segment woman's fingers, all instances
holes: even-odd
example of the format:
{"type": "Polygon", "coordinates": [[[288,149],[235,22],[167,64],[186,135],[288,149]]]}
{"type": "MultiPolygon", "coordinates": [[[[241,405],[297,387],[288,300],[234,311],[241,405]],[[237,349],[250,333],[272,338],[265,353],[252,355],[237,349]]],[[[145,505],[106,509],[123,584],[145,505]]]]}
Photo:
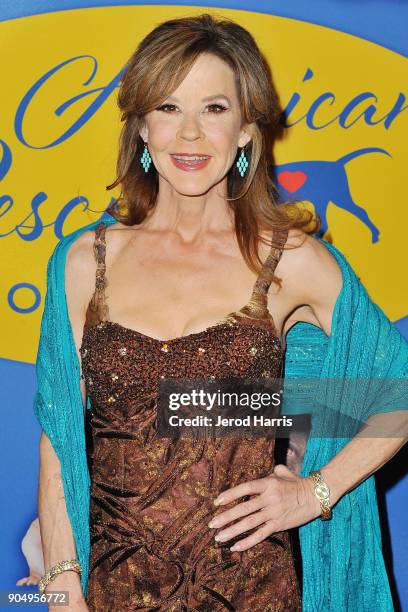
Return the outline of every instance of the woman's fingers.
{"type": "Polygon", "coordinates": [[[264,540],[273,533],[279,530],[273,520],[271,520],[264,523],[256,532],[234,544],[230,550],[235,551],[244,551],[256,545],[264,540]]]}
{"type": "Polygon", "coordinates": [[[218,533],[215,537],[216,541],[224,542],[229,540],[234,537],[254,528],[264,523],[267,519],[266,513],[264,511],[260,511],[245,518],[234,525],[227,528],[218,533]]]}
{"type": "Polygon", "coordinates": [[[230,509],[223,512],[212,519],[208,525],[211,528],[220,528],[234,520],[246,516],[255,512],[263,507],[262,497],[258,496],[246,502],[243,502],[230,509]]]}
{"type": "Polygon", "coordinates": [[[246,482],[231,488],[223,492],[213,501],[216,506],[227,504],[241,497],[248,495],[261,494],[266,488],[266,483],[265,479],[261,478],[256,480],[246,482]]]}

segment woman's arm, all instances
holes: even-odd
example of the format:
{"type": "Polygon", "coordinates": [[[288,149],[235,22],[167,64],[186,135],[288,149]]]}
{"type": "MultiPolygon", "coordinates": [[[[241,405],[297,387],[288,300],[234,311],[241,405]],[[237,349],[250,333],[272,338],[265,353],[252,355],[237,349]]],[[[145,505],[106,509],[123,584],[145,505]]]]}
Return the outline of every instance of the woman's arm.
{"type": "MultiPolygon", "coordinates": [[[[47,435],[43,432],[40,439],[40,467],[38,497],[38,508],[45,572],[60,561],[78,558],[75,543],[65,501],[60,462],[47,435]]],[[[85,309],[94,288],[95,263],[92,252],[93,232],[85,232],[71,246],[67,254],[65,273],[65,286],[69,316],[79,359],[80,359],[79,349],[82,339],[83,327],[85,319],[85,309]]],[[[64,571],[47,585],[45,592],[57,590],[62,591],[69,591],[69,608],[83,612],[87,609],[82,592],[79,573],[73,571],[64,571]]],[[[86,398],[85,385],[81,377],[81,393],[84,406],[86,398]]]]}
{"type": "MultiPolygon", "coordinates": [[[[399,411],[391,413],[373,415],[367,420],[365,429],[358,434],[320,470],[329,487],[331,492],[330,497],[332,504],[336,503],[343,495],[362,482],[389,461],[408,440],[408,406],[406,411],[399,411]]],[[[300,299],[309,304],[320,326],[326,334],[330,335],[333,310],[342,284],[341,272],[334,258],[321,243],[309,237],[302,248],[294,251],[291,263],[296,283],[288,288],[289,292],[298,294],[300,299]],[[319,283],[313,283],[317,278],[319,283]]]]}
{"type": "MultiPolygon", "coordinates": [[[[43,432],[40,439],[40,467],[38,497],[38,510],[45,572],[61,560],[75,559],[77,557],[74,539],[66,507],[59,460],[47,435],[43,432]]],[[[82,599],[82,593],[79,574],[73,571],[65,571],[49,583],[45,589],[45,593],[56,590],[63,591],[69,591],[69,607],[78,604],[82,599]]]]}
{"type": "Polygon", "coordinates": [[[320,470],[331,491],[330,498],[333,505],[347,492],[354,488],[388,462],[402,447],[408,440],[408,411],[402,410],[398,412],[372,415],[368,418],[366,427],[359,433],[320,470]],[[374,437],[381,430],[387,433],[387,437],[374,437]]]}
{"type": "MultiPolygon", "coordinates": [[[[216,536],[217,541],[226,541],[251,529],[259,527],[255,532],[235,544],[233,550],[246,550],[275,532],[301,525],[321,515],[320,504],[314,494],[314,485],[310,477],[303,478],[293,474],[285,465],[277,465],[271,476],[241,484],[224,492],[214,501],[217,506],[228,504],[244,496],[251,495],[251,499],[219,514],[208,525],[214,528],[226,527],[231,521],[242,518],[239,522],[220,531],[216,536]]],[[[408,411],[400,411],[392,413],[372,415],[367,421],[366,427],[339,451],[326,465],[321,467],[321,472],[331,491],[330,498],[332,507],[346,493],[365,480],[395,455],[408,439],[408,411]],[[387,427],[387,437],[373,437],[384,431],[387,427]]],[[[314,317],[326,334],[330,335],[333,310],[342,284],[341,272],[336,261],[323,245],[312,238],[307,238],[302,247],[285,253],[281,260],[283,264],[277,272],[284,280],[284,289],[287,302],[292,304],[307,305],[312,309],[314,317]]]]}

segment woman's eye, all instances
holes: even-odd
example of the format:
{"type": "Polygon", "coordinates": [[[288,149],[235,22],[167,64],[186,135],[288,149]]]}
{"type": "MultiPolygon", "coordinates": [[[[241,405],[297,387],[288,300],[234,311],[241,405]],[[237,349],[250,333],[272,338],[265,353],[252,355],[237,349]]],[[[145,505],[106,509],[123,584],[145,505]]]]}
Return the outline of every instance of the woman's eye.
{"type": "Polygon", "coordinates": [[[164,104],[158,107],[157,110],[159,111],[168,112],[172,112],[177,107],[173,104],[171,104],[167,103],[169,104],[164,104]]]}
{"type": "Polygon", "coordinates": [[[221,104],[212,104],[207,107],[207,108],[211,109],[210,112],[212,112],[217,113],[215,114],[221,113],[227,110],[227,109],[228,108],[221,104]]]}
{"type": "MultiPolygon", "coordinates": [[[[227,110],[228,110],[227,107],[221,104],[214,103],[207,106],[206,109],[207,109],[212,113],[219,114],[227,110]]],[[[177,110],[177,106],[173,104],[167,103],[159,106],[156,110],[168,113],[171,113],[177,110]]]]}

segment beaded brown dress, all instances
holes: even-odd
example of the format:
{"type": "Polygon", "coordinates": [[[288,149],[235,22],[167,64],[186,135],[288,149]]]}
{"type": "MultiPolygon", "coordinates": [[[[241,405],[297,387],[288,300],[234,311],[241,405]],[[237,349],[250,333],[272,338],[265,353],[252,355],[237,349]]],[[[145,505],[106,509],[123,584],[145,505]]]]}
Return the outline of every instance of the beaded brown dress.
{"type": "Polygon", "coordinates": [[[254,612],[301,611],[301,599],[294,564],[290,534],[285,531],[274,534],[246,551],[230,551],[230,547],[244,535],[223,543],[213,540],[217,530],[208,528],[208,521],[225,508],[217,510],[212,501],[220,492],[240,483],[270,475],[274,466],[274,439],[269,437],[245,438],[230,437],[196,440],[186,437],[177,440],[157,437],[157,389],[160,377],[197,378],[246,376],[256,378],[281,376],[284,350],[267,306],[267,292],[287,235],[279,235],[279,247],[272,248],[255,283],[250,301],[241,309],[202,331],[166,341],[159,340],[109,320],[105,272],[105,223],[96,225],[94,248],[97,265],[95,292],[88,307],[81,349],[82,374],[91,406],[87,411],[88,456],[91,478],[90,530],[91,548],[87,601],[90,612],[161,611],[225,611],[254,612]]]}

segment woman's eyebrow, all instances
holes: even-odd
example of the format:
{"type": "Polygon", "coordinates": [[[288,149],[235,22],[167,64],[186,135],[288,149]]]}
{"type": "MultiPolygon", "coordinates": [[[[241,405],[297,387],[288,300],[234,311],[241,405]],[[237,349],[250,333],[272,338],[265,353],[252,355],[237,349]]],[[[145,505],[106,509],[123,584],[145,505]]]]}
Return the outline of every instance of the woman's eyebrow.
{"type": "Polygon", "coordinates": [[[202,99],[202,101],[210,101],[214,99],[222,98],[226,99],[230,104],[230,101],[229,97],[224,94],[216,94],[218,95],[214,95],[208,96],[202,99]]]}
{"type": "MultiPolygon", "coordinates": [[[[205,102],[210,101],[216,99],[223,98],[230,104],[231,104],[231,100],[230,99],[227,95],[223,94],[215,94],[217,95],[212,95],[202,98],[202,101],[205,102]]],[[[167,100],[176,102],[180,102],[179,99],[173,96],[168,96],[167,100]]]]}

